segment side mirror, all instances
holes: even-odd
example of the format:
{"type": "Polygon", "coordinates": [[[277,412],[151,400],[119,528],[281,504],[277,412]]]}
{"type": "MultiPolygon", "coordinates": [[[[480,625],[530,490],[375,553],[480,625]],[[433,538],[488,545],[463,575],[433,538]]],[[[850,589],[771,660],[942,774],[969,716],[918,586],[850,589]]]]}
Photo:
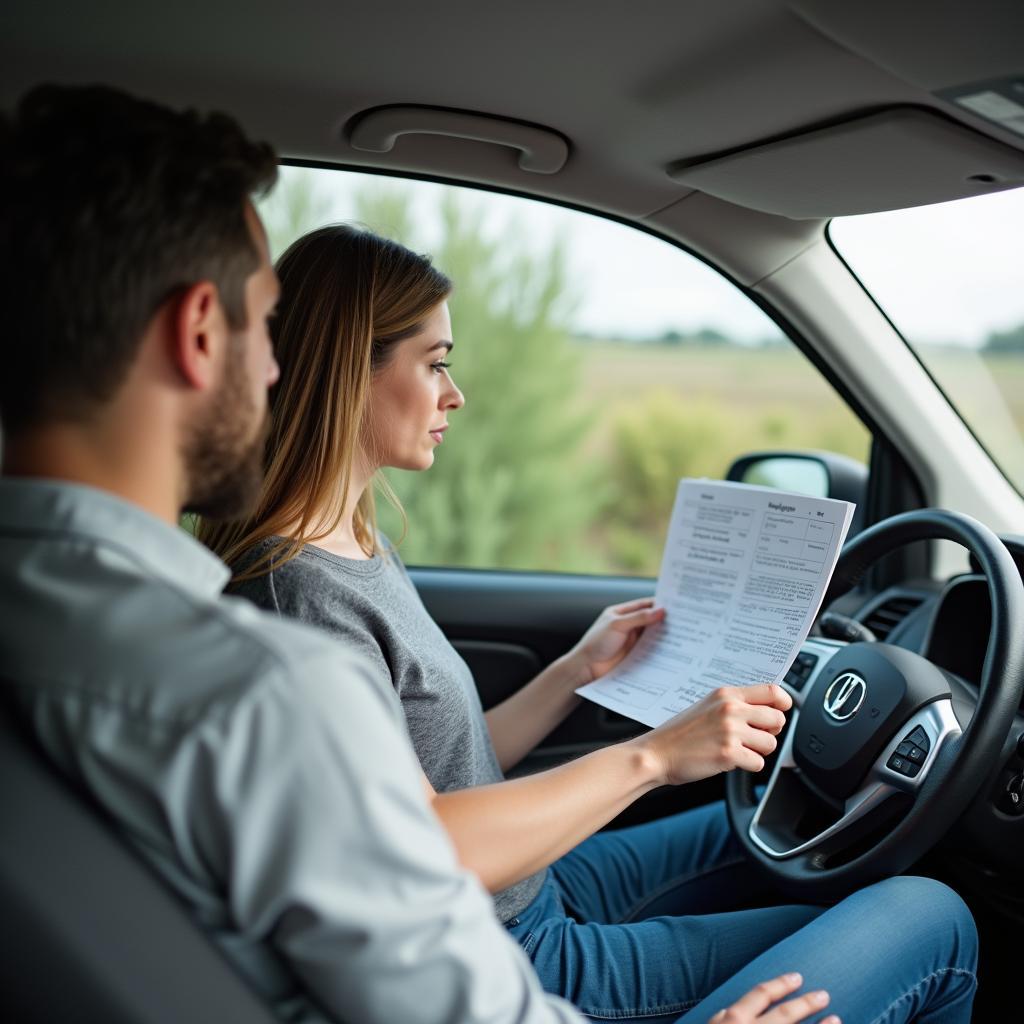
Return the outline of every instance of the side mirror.
{"type": "Polygon", "coordinates": [[[733,462],[727,471],[726,480],[763,486],[821,497],[827,497],[854,502],[857,506],[850,530],[850,537],[859,531],[863,524],[864,504],[867,494],[868,470],[866,466],[847,456],[829,452],[801,452],[767,451],[743,456],[733,462]]]}

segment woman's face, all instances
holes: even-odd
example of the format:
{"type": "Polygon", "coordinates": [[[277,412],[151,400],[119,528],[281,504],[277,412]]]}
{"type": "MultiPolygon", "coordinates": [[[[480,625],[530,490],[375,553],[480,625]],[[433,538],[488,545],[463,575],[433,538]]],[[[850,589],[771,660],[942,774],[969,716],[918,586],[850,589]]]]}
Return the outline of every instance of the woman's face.
{"type": "Polygon", "coordinates": [[[448,427],[448,412],[464,405],[464,398],[449,374],[446,359],[452,347],[450,318],[447,303],[442,302],[427,317],[420,332],[396,344],[386,365],[374,375],[370,386],[368,432],[373,460],[377,465],[412,470],[428,469],[433,463],[435,451],[448,427]]]}

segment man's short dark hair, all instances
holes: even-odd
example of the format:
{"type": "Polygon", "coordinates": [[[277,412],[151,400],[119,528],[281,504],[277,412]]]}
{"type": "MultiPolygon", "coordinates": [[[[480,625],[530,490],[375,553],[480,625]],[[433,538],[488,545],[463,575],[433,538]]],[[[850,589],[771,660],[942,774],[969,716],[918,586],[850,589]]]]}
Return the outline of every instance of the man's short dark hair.
{"type": "Polygon", "coordinates": [[[43,85],[24,95],[12,117],[0,116],[0,337],[0,419],[8,436],[46,420],[80,417],[115,393],[129,371],[147,324],[163,302],[201,279],[216,283],[231,328],[245,327],[245,281],[259,266],[259,255],[244,213],[247,199],[268,189],[276,179],[276,156],[267,144],[250,142],[233,119],[217,113],[178,112],[104,86],[70,87],[43,85]]]}

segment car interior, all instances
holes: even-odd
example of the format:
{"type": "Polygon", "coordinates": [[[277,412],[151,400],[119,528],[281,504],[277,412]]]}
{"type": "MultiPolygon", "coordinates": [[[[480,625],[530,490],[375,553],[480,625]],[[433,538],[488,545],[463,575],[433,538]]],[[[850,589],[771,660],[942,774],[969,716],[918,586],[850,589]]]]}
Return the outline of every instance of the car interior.
{"type": "MultiPolygon", "coordinates": [[[[964,897],[979,923],[982,957],[976,1020],[1016,1019],[1015,938],[1024,923],[1024,492],[848,264],[828,233],[832,220],[994,196],[1024,186],[1024,5],[1008,0],[943,0],[929,5],[815,0],[736,0],[728,4],[563,0],[559,3],[289,3],[141,5],[112,0],[76,5],[9,0],[0,14],[0,87],[6,110],[38,82],[105,83],[170,104],[231,112],[252,137],[270,140],[287,166],[445,184],[528,198],[607,219],[680,249],[708,266],[768,317],[868,432],[866,460],[758,441],[719,469],[721,478],[750,482],[774,460],[810,461],[821,474],[823,494],[857,501],[857,517],[815,629],[786,679],[797,708],[782,748],[757,783],[733,775],[645,796],[613,823],[613,828],[724,798],[739,839],[783,892],[825,901],[883,875],[911,870],[943,879],[964,897]],[[872,677],[898,672],[933,703],[896,706],[848,752],[853,781],[828,779],[807,746],[824,690],[839,667],[872,677]],[[908,779],[891,770],[892,746],[923,735],[923,767],[908,779]]],[[[0,884],[5,914],[0,980],[11,1020],[147,1021],[270,1020],[266,1010],[81,792],[55,776],[6,716],[0,722],[0,884]]],[[[410,574],[429,611],[470,666],[485,708],[494,705],[571,647],[605,606],[652,593],[654,572],[566,571],[555,550],[544,565],[410,564],[410,574]]],[[[637,733],[641,725],[585,702],[520,767],[531,772],[637,733]]]]}

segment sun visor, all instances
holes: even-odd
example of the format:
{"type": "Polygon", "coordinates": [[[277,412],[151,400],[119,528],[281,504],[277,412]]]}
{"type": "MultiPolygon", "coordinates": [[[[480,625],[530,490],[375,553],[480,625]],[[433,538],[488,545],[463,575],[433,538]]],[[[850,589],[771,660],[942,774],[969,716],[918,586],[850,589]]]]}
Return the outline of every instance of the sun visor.
{"type": "Polygon", "coordinates": [[[939,114],[917,107],[899,107],[703,160],[681,162],[669,167],[670,177],[688,186],[745,207],[799,219],[859,214],[931,204],[998,191],[1024,184],[1024,153],[993,140],[939,114]]]}

